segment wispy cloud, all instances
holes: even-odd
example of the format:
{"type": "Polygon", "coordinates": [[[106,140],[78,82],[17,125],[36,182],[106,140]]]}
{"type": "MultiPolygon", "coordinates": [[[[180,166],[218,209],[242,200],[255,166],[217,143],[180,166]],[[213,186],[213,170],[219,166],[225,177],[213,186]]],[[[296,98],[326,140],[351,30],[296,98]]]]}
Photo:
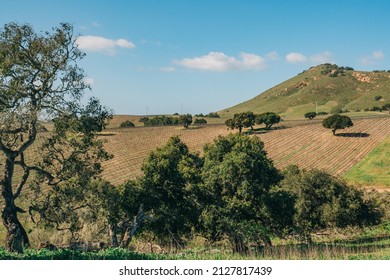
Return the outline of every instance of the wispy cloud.
{"type": "Polygon", "coordinates": [[[222,52],[211,52],[206,55],[198,57],[190,58],[184,58],[184,59],[175,61],[175,63],[182,66],[187,68],[200,70],[207,71],[214,71],[221,72],[243,70],[257,70],[265,68],[266,64],[264,59],[260,56],[254,54],[246,53],[241,53],[239,58],[228,56],[222,52]]]}
{"type": "Polygon", "coordinates": [[[286,55],[286,59],[288,63],[305,63],[309,60],[308,59],[305,55],[300,53],[293,52],[286,55]]]}
{"type": "Polygon", "coordinates": [[[327,63],[334,63],[334,60],[332,56],[332,53],[328,51],[323,52],[308,56],[304,54],[296,52],[293,52],[286,55],[286,61],[289,63],[297,64],[308,63],[318,64],[327,63]]]}
{"type": "Polygon", "coordinates": [[[369,55],[364,57],[359,60],[360,63],[366,65],[370,65],[375,64],[383,60],[385,56],[383,52],[381,51],[374,51],[369,55]]]}
{"type": "Polygon", "coordinates": [[[173,72],[177,69],[174,67],[162,67],[161,66],[160,71],[165,72],[173,72]]]}
{"type": "Polygon", "coordinates": [[[269,53],[266,55],[267,60],[268,59],[274,61],[279,60],[279,54],[275,51],[273,51],[269,53]]]}
{"type": "Polygon", "coordinates": [[[115,40],[102,37],[98,36],[92,36],[81,36],[77,38],[76,42],[79,48],[86,51],[97,52],[103,53],[111,55],[115,54],[115,50],[118,48],[126,48],[130,49],[135,48],[135,44],[127,40],[123,39],[119,39],[115,40]]]}

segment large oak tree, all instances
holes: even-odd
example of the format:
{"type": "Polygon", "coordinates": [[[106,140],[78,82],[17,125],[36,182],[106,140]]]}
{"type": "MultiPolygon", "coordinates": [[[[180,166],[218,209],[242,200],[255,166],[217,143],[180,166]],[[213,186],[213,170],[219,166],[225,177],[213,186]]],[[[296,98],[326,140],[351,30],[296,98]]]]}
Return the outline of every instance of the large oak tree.
{"type": "Polygon", "coordinates": [[[72,26],[66,23],[61,24],[50,32],[36,33],[30,25],[6,24],[0,34],[0,161],[0,183],[2,202],[1,216],[7,232],[5,245],[8,250],[20,252],[29,245],[28,235],[18,218],[18,213],[26,211],[17,206],[16,202],[23,190],[31,186],[36,190],[45,191],[44,205],[38,205],[38,199],[29,211],[39,213],[40,218],[46,219],[58,226],[62,223],[66,222],[67,214],[82,207],[82,192],[75,195],[76,191],[84,188],[88,185],[88,181],[101,172],[100,161],[108,158],[108,154],[104,152],[102,142],[96,138],[96,133],[104,128],[112,113],[101,105],[97,99],[91,99],[87,106],[81,106],[81,99],[85,90],[89,88],[83,71],[77,64],[85,55],[78,49],[72,26]],[[43,141],[37,141],[39,121],[44,118],[54,120],[55,128],[45,136],[43,141]],[[33,160],[27,158],[26,152],[33,147],[41,154],[33,160]],[[66,204],[60,203],[64,197],[68,200],[66,204]],[[16,176],[16,170],[21,170],[21,176],[16,176]]]}

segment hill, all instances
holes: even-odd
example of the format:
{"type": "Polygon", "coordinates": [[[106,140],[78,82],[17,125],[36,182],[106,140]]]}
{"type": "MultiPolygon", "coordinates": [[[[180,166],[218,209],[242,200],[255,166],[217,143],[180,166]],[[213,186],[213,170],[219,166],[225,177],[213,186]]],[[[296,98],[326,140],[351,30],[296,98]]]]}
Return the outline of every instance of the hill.
{"type": "Polygon", "coordinates": [[[362,111],[367,108],[370,109],[375,106],[381,107],[386,104],[390,103],[390,75],[389,71],[376,71],[370,72],[356,71],[349,67],[342,67],[332,64],[324,64],[311,68],[249,100],[232,107],[219,111],[220,116],[230,117],[235,113],[249,111],[256,113],[271,111],[278,113],[285,117],[294,116],[303,116],[305,112],[316,111],[316,105],[318,112],[326,112],[331,113],[337,110],[350,111],[362,111]]]}

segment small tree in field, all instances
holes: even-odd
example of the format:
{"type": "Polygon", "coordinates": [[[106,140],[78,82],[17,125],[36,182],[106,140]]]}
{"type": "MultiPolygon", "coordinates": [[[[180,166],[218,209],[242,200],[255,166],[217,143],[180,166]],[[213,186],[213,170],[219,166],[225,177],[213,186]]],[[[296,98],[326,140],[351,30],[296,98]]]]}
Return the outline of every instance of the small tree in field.
{"type": "Polygon", "coordinates": [[[183,126],[186,130],[193,121],[192,118],[192,115],[190,114],[183,114],[185,115],[180,115],[180,122],[183,126]]]}
{"type": "Polygon", "coordinates": [[[243,112],[245,113],[240,113],[234,114],[233,118],[231,119],[226,120],[225,123],[230,129],[238,129],[240,134],[241,132],[242,134],[242,128],[246,127],[244,128],[251,127],[253,130],[253,126],[255,123],[255,116],[253,112],[243,112]]]}
{"type": "Polygon", "coordinates": [[[323,127],[327,128],[332,129],[333,135],[336,135],[336,130],[338,129],[342,129],[347,128],[353,126],[353,123],[350,117],[341,115],[339,114],[334,114],[324,119],[322,123],[323,127]]]}
{"type": "Polygon", "coordinates": [[[315,112],[309,112],[305,114],[304,117],[310,119],[310,120],[314,119],[317,115],[317,113],[315,112]]]}
{"type": "Polygon", "coordinates": [[[135,125],[132,121],[128,120],[125,121],[120,124],[120,128],[126,128],[135,127],[135,125]]]}
{"type": "Polygon", "coordinates": [[[17,206],[17,200],[26,187],[31,187],[42,199],[31,200],[30,214],[37,213],[41,218],[49,220],[58,228],[65,224],[65,228],[70,228],[76,224],[67,214],[77,211],[85,205],[83,198],[89,188],[90,181],[101,172],[101,161],[110,158],[103,148],[103,141],[96,138],[96,132],[102,131],[113,114],[100,104],[97,99],[92,98],[86,106],[82,106],[80,102],[84,91],[90,87],[85,82],[84,72],[76,63],[85,56],[77,47],[72,26],[68,24],[61,24],[50,33],[37,34],[30,25],[6,24],[0,34],[0,150],[3,168],[0,178],[0,186],[3,206],[1,212],[3,223],[6,229],[6,248],[11,251],[22,252],[24,248],[29,246],[28,235],[18,218],[18,213],[27,212],[17,206]],[[45,135],[45,141],[36,141],[39,126],[38,120],[43,117],[54,119],[54,130],[45,135]],[[29,160],[24,156],[33,145],[40,152],[34,160],[29,160]],[[23,171],[21,176],[14,175],[16,166],[23,171]]]}
{"type": "Polygon", "coordinates": [[[271,112],[267,112],[256,116],[256,124],[260,124],[264,123],[266,125],[266,129],[269,130],[271,129],[272,125],[279,123],[281,119],[281,117],[275,113],[271,112]]]}

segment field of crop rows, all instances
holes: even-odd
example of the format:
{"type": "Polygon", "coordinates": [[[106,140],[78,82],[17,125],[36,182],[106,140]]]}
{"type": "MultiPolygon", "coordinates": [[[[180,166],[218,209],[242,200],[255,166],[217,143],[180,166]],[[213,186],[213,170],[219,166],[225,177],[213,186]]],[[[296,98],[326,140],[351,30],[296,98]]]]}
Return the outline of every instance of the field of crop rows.
{"type": "MultiPolygon", "coordinates": [[[[390,117],[385,118],[365,119],[354,120],[354,126],[348,129],[336,131],[339,136],[333,136],[331,131],[322,127],[320,122],[302,125],[283,123],[276,129],[266,133],[260,130],[256,136],[264,142],[268,154],[278,168],[283,168],[290,164],[296,164],[302,168],[319,168],[336,175],[341,175],[363,158],[390,133],[390,117]]],[[[188,145],[191,151],[201,152],[204,145],[211,142],[219,135],[226,135],[230,133],[224,125],[214,125],[193,129],[184,130],[178,127],[161,127],[118,129],[108,131],[105,137],[107,141],[106,147],[115,157],[104,164],[104,177],[114,184],[119,184],[142,174],[140,169],[143,161],[151,150],[165,144],[172,135],[179,135],[184,142],[188,145]]]]}
{"type": "MultiPolygon", "coordinates": [[[[259,137],[264,143],[268,154],[277,168],[283,168],[290,164],[296,164],[302,168],[319,168],[336,175],[341,175],[363,158],[390,133],[390,116],[385,118],[363,119],[354,119],[354,126],[348,129],[336,131],[339,136],[333,136],[331,131],[322,127],[321,123],[317,121],[311,123],[306,121],[300,122],[283,122],[273,130],[266,132],[259,130],[254,137],[259,137]]],[[[185,129],[178,127],[141,127],[122,129],[108,129],[100,137],[108,142],[104,145],[108,151],[114,155],[113,159],[103,163],[103,177],[116,185],[141,175],[141,166],[150,151],[165,144],[171,136],[178,135],[189,147],[192,152],[202,152],[204,145],[211,142],[219,135],[226,135],[233,132],[227,130],[226,125],[209,125],[204,127],[185,129]]],[[[37,159],[39,152],[35,144],[25,154],[28,163],[37,159]]],[[[46,133],[41,133],[36,142],[42,142],[46,133]]],[[[21,174],[20,168],[16,169],[16,180],[21,174]]],[[[0,173],[4,167],[0,164],[0,173]]],[[[2,163],[2,154],[0,159],[2,163]]],[[[236,129],[233,133],[237,133],[236,129]]]]}

